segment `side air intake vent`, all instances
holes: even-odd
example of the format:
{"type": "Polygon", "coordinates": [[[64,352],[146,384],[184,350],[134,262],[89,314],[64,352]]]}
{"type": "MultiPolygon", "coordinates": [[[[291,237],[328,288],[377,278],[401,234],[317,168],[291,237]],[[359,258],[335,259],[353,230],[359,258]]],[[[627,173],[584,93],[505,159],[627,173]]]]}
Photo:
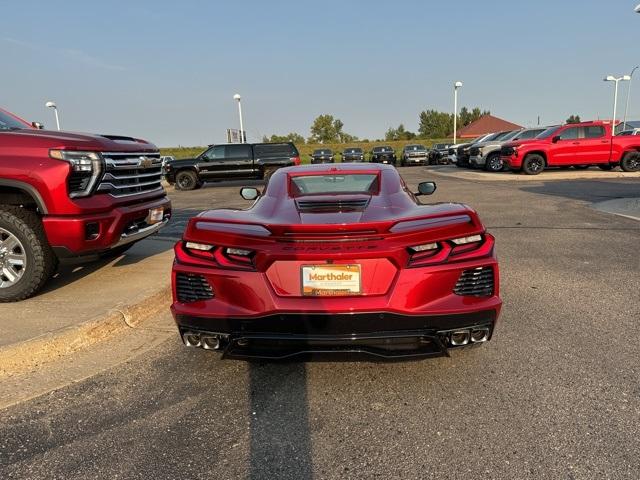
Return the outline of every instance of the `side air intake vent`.
{"type": "Polygon", "coordinates": [[[194,302],[200,300],[205,300],[213,298],[214,296],[213,290],[205,278],[201,275],[188,274],[178,273],[176,276],[176,282],[177,296],[179,301],[185,303],[194,302]]]}
{"type": "Polygon", "coordinates": [[[478,267],[478,268],[463,271],[455,286],[454,291],[455,294],[465,296],[474,296],[479,297],[490,296],[493,294],[494,286],[494,273],[492,267],[478,267]]]}
{"type": "Polygon", "coordinates": [[[297,207],[300,212],[335,212],[360,210],[365,209],[369,202],[369,199],[357,199],[353,200],[344,199],[340,200],[323,201],[313,200],[297,200],[297,207]]]}

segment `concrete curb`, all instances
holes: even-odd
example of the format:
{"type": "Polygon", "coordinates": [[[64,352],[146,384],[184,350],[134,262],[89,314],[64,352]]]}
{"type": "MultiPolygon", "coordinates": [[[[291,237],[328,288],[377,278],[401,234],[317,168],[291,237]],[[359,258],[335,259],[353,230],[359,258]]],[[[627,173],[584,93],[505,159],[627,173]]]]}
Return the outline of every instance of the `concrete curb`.
{"type": "Polygon", "coordinates": [[[102,315],[79,324],[74,325],[21,342],[0,347],[0,378],[8,377],[29,371],[40,365],[54,361],[59,358],[87,348],[92,345],[139,325],[152,316],[167,310],[171,300],[171,289],[169,285],[151,293],[140,301],[111,310],[102,315]]]}
{"type": "Polygon", "coordinates": [[[633,197],[629,198],[622,198],[614,199],[593,203],[592,207],[599,211],[616,215],[635,220],[640,221],[640,197],[633,197]]]}

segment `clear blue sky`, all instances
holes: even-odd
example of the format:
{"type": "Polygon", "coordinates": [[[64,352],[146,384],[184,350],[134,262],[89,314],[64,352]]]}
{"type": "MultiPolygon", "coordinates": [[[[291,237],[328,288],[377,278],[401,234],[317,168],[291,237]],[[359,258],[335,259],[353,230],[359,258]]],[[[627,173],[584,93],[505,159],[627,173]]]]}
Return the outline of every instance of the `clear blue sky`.
{"type": "MultiPolygon", "coordinates": [[[[163,146],[204,144],[223,141],[225,129],[239,124],[233,94],[242,93],[246,128],[250,141],[267,134],[295,131],[308,136],[310,123],[319,114],[328,113],[341,118],[348,133],[370,138],[382,137],[387,128],[402,123],[411,130],[417,129],[419,111],[429,108],[452,111],[452,82],[463,80],[459,104],[490,109],[495,115],[525,125],[534,124],[539,114],[543,123],[557,123],[576,112],[584,119],[611,116],[612,85],[601,80],[607,74],[624,74],[640,62],[640,15],[632,12],[639,0],[440,1],[256,1],[62,1],[0,1],[0,104],[28,119],[54,126],[53,114],[43,106],[48,99],[58,102],[64,129],[140,136],[163,146]]],[[[630,109],[632,118],[640,118],[640,75],[639,71],[630,109]]],[[[619,111],[623,108],[627,84],[623,85],[619,111]]]]}

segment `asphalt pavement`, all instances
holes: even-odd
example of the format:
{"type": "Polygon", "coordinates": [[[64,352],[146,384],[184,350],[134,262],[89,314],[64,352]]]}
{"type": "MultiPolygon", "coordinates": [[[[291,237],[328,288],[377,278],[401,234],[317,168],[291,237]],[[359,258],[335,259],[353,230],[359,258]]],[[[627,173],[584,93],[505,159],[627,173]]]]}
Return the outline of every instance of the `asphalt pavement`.
{"type": "MultiPolygon", "coordinates": [[[[439,188],[429,201],[462,201],[475,207],[496,238],[502,278],[503,313],[493,340],[482,347],[455,352],[451,357],[399,363],[337,362],[293,363],[250,363],[218,360],[214,353],[183,347],[176,334],[115,366],[31,400],[0,411],[0,478],[5,479],[150,479],[202,478],[221,479],[360,479],[364,478],[405,479],[640,479],[640,365],[640,325],[640,222],[592,209],[591,203],[610,199],[640,197],[640,183],[635,179],[562,180],[521,182],[461,180],[422,168],[405,168],[400,171],[413,188],[419,180],[436,180],[439,188]]],[[[205,208],[245,206],[236,184],[213,184],[194,192],[171,192],[177,222],[166,235],[179,234],[179,222],[205,208]]]]}

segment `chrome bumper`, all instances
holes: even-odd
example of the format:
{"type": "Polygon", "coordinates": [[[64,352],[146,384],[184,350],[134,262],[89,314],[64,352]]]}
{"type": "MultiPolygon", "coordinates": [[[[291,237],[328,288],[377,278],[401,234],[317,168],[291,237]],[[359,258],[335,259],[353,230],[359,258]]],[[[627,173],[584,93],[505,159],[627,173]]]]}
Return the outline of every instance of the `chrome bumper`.
{"type": "Polygon", "coordinates": [[[165,218],[160,222],[140,229],[133,233],[127,234],[122,234],[119,240],[112,248],[114,248],[134,242],[145,238],[155,233],[165,226],[168,222],[170,218],[165,218]]]}

